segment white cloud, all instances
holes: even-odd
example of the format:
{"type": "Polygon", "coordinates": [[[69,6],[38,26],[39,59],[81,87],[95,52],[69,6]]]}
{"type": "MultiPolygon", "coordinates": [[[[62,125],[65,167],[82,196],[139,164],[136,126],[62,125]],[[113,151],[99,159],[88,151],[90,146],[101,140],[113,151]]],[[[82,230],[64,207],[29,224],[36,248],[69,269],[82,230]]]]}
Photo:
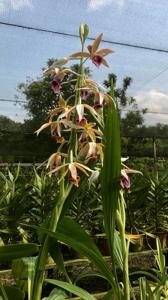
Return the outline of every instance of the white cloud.
{"type": "Polygon", "coordinates": [[[32,0],[0,0],[0,13],[3,13],[7,11],[14,10],[19,10],[23,8],[31,8],[33,7],[32,2],[32,0]]]}
{"type": "Polygon", "coordinates": [[[122,8],[122,7],[124,4],[124,0],[88,0],[88,9],[93,11],[96,10],[100,9],[111,4],[115,4],[117,7],[122,8]]]}
{"type": "Polygon", "coordinates": [[[148,110],[149,111],[157,113],[155,114],[147,114],[145,115],[145,119],[148,124],[165,123],[167,123],[168,125],[168,114],[164,114],[168,112],[168,94],[166,94],[162,92],[154,90],[149,90],[151,91],[138,93],[135,97],[137,101],[138,106],[140,109],[147,108],[148,110]],[[162,114],[157,114],[160,113],[162,114]]]}

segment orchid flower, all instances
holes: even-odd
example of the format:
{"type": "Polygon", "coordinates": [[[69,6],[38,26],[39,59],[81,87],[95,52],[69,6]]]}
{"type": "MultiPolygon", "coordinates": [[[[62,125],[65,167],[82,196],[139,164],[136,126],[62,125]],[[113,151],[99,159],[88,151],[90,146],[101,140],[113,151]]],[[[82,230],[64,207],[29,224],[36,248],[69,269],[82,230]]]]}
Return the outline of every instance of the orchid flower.
{"type": "Polygon", "coordinates": [[[108,63],[107,62],[103,57],[113,52],[112,50],[108,49],[104,49],[98,50],[98,48],[102,39],[103,34],[101,33],[95,40],[92,45],[88,45],[88,52],[78,52],[71,55],[70,58],[82,58],[80,57],[90,58],[94,64],[98,67],[102,64],[107,67],[109,67],[108,63]]]}
{"type": "Polygon", "coordinates": [[[82,134],[79,139],[80,141],[85,135],[85,139],[87,137],[91,139],[92,142],[96,142],[96,138],[97,136],[101,136],[103,135],[101,131],[97,129],[93,128],[95,127],[95,124],[93,123],[89,123],[88,124],[87,119],[83,125],[82,124],[80,125],[83,130],[82,134]]]}
{"type": "Polygon", "coordinates": [[[50,168],[50,170],[52,170],[58,167],[62,164],[62,156],[63,158],[67,157],[67,154],[59,152],[57,152],[53,154],[49,157],[46,168],[50,168]]]}
{"type": "Polygon", "coordinates": [[[65,119],[60,119],[62,120],[52,121],[54,122],[49,121],[49,122],[44,124],[36,131],[35,132],[38,136],[40,132],[46,128],[50,127],[51,129],[51,133],[55,138],[57,142],[62,144],[64,141],[64,139],[61,134],[62,128],[63,125],[65,129],[66,128],[80,129],[82,127],[76,126],[78,125],[72,124],[74,123],[65,119]]]}
{"type": "MultiPolygon", "coordinates": [[[[58,60],[53,63],[50,67],[45,70],[44,69],[43,76],[50,76],[52,77],[58,74],[58,70],[60,71],[64,69],[61,69],[61,66],[65,64],[69,61],[69,58],[63,58],[65,59],[58,60]]],[[[68,70],[69,69],[66,69],[66,73],[68,70]]],[[[64,71],[65,73],[65,70],[64,71]]]]}
{"type": "MultiPolygon", "coordinates": [[[[127,175],[133,173],[141,174],[142,176],[142,172],[132,169],[131,169],[122,163],[122,167],[123,165],[124,167],[121,171],[121,178],[120,183],[122,188],[124,189],[124,188],[128,190],[130,192],[131,183],[130,179],[131,178],[127,175]]],[[[123,162],[123,159],[122,160],[123,162]]]]}
{"type": "Polygon", "coordinates": [[[74,185],[78,187],[79,185],[80,180],[80,176],[78,175],[77,170],[78,169],[87,176],[89,176],[88,172],[93,172],[93,170],[92,170],[86,166],[80,163],[76,162],[69,162],[71,163],[66,163],[62,165],[57,167],[50,171],[50,174],[55,173],[65,168],[66,169],[63,174],[59,181],[61,181],[66,175],[70,175],[69,181],[74,185]]]}
{"type": "Polygon", "coordinates": [[[130,179],[126,172],[124,171],[126,170],[122,170],[121,173],[121,178],[120,182],[121,186],[123,189],[128,189],[126,190],[130,191],[131,184],[130,179]]]}
{"type": "Polygon", "coordinates": [[[52,121],[52,118],[59,113],[67,113],[67,115],[68,115],[67,111],[68,112],[70,108],[70,106],[68,106],[66,101],[61,97],[59,100],[59,106],[49,112],[50,117],[50,121],[52,121]]]}
{"type": "Polygon", "coordinates": [[[99,155],[100,157],[100,159],[103,165],[104,154],[102,148],[103,148],[103,144],[94,142],[90,142],[84,146],[80,151],[80,154],[85,154],[85,163],[87,164],[90,159],[94,159],[98,157],[99,155]]]}
{"type": "Polygon", "coordinates": [[[94,108],[87,104],[78,104],[68,109],[63,113],[59,115],[58,119],[66,118],[68,114],[70,116],[71,113],[75,110],[76,110],[78,117],[78,122],[80,123],[82,120],[84,116],[84,110],[85,108],[93,115],[97,116],[97,113],[94,108]]]}
{"type": "Polygon", "coordinates": [[[105,102],[110,103],[110,98],[111,98],[110,96],[105,94],[101,92],[96,93],[98,92],[95,93],[94,102],[94,108],[97,109],[102,108],[103,106],[103,101],[107,101],[105,102]]]}

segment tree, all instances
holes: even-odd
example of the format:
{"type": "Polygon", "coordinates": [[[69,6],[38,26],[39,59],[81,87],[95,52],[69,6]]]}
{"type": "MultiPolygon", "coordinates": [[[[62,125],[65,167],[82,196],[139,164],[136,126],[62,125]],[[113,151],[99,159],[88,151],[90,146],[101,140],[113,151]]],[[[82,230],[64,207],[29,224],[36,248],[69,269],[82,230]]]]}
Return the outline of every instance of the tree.
{"type": "Polygon", "coordinates": [[[127,91],[130,86],[132,82],[132,78],[130,77],[126,77],[124,78],[122,83],[122,87],[118,88],[116,87],[117,81],[117,77],[115,74],[111,73],[109,74],[108,75],[108,79],[103,82],[104,86],[108,89],[110,90],[111,84],[112,81],[114,86],[115,97],[117,101],[118,110],[119,110],[121,117],[121,126],[122,134],[125,135],[131,134],[136,131],[136,129],[143,125],[144,119],[143,120],[143,115],[146,111],[147,110],[140,111],[138,110],[138,106],[134,97],[130,97],[127,95],[127,91]]]}
{"type": "Polygon", "coordinates": [[[7,131],[11,132],[18,131],[19,131],[22,125],[21,123],[17,122],[16,122],[5,116],[1,115],[0,116],[0,128],[1,134],[4,130],[4,132],[7,131]]]}

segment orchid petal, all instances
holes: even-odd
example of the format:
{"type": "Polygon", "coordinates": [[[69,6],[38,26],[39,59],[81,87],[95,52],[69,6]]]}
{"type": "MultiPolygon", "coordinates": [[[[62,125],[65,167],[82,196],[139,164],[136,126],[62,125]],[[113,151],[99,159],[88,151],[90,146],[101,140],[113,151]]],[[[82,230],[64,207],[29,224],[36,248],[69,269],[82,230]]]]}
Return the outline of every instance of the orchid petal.
{"type": "Polygon", "coordinates": [[[104,56],[112,53],[115,52],[109,49],[102,49],[97,51],[96,51],[95,55],[101,55],[104,56]]]}
{"type": "Polygon", "coordinates": [[[88,147],[89,145],[89,149],[87,154],[86,159],[91,156],[96,154],[96,143],[94,142],[89,142],[88,147]]]}
{"type": "Polygon", "coordinates": [[[109,65],[105,59],[103,58],[102,57],[102,62],[101,62],[104,66],[109,67],[109,65]]]}
{"type": "Polygon", "coordinates": [[[51,125],[52,123],[53,122],[50,122],[43,124],[39,129],[35,131],[35,132],[38,136],[40,132],[51,125]]]}
{"type": "Polygon", "coordinates": [[[87,104],[84,104],[84,108],[85,106],[91,113],[92,114],[97,116],[98,115],[94,108],[87,104]]]}
{"type": "Polygon", "coordinates": [[[75,53],[71,55],[70,54],[70,58],[77,58],[80,57],[78,58],[85,57],[90,57],[90,54],[87,52],[79,52],[75,53]]]}
{"type": "Polygon", "coordinates": [[[92,45],[91,51],[91,55],[92,57],[98,48],[102,39],[103,33],[101,33],[95,40],[92,45]]]}
{"type": "Polygon", "coordinates": [[[76,108],[79,118],[79,122],[81,122],[82,118],[83,120],[84,110],[84,105],[82,104],[78,104],[77,106],[76,104],[76,108]]]}
{"type": "Polygon", "coordinates": [[[69,168],[71,175],[71,176],[76,182],[77,178],[77,170],[75,164],[76,163],[70,163],[68,168],[69,168]]]}

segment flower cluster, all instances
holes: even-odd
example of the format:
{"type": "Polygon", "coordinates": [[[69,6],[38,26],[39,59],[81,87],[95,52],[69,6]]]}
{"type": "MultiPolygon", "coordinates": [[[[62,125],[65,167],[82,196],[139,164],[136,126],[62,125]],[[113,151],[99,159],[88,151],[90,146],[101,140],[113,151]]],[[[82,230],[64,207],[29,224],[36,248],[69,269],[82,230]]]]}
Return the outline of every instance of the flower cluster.
{"type": "Polygon", "coordinates": [[[51,80],[51,87],[54,93],[60,94],[58,104],[49,114],[49,118],[48,122],[42,125],[36,132],[38,134],[45,128],[50,127],[51,133],[59,145],[61,150],[51,155],[48,160],[47,166],[50,170],[50,173],[56,173],[59,181],[63,178],[68,179],[70,183],[78,186],[80,181],[79,173],[83,173],[87,176],[93,173],[93,169],[88,166],[91,160],[96,161],[97,157],[103,164],[103,144],[101,143],[102,135],[101,129],[103,124],[102,116],[99,109],[103,107],[103,101],[110,102],[110,96],[103,93],[99,88],[96,82],[86,78],[83,66],[85,60],[90,59],[97,68],[102,64],[108,68],[108,64],[104,57],[104,56],[113,52],[109,49],[104,49],[98,50],[102,38],[102,34],[100,34],[91,45],[87,46],[88,52],[83,51],[75,53],[60,61],[56,61],[51,67],[44,71],[44,76],[50,76],[51,80]],[[69,99],[63,99],[61,91],[61,87],[64,82],[65,75],[74,71],[64,67],[64,64],[74,59],[80,59],[80,72],[75,74],[76,79],[75,84],[75,91],[73,99],[73,105],[69,103],[69,99]],[[90,105],[87,101],[90,96],[94,104],[90,105]],[[66,149],[65,153],[62,151],[66,149]]]}
{"type": "MultiPolygon", "coordinates": [[[[53,92],[59,94],[59,99],[58,104],[54,109],[50,111],[48,122],[42,125],[36,132],[38,134],[45,128],[50,127],[51,133],[59,146],[59,150],[50,156],[46,167],[50,169],[50,173],[56,173],[59,182],[64,178],[74,185],[79,187],[80,179],[80,172],[87,176],[92,175],[96,172],[90,167],[91,161],[96,162],[97,158],[103,165],[103,145],[102,140],[103,116],[102,111],[104,100],[107,104],[111,104],[112,100],[111,96],[103,92],[95,81],[87,78],[85,74],[83,66],[86,61],[90,60],[97,68],[101,65],[108,67],[108,63],[104,57],[114,51],[107,49],[98,49],[103,36],[101,33],[94,41],[92,45],[87,46],[88,51],[84,51],[84,41],[86,40],[86,36],[81,38],[82,44],[82,52],[77,52],[59,61],[55,61],[51,67],[44,71],[44,76],[51,77],[51,88],[53,92]],[[75,86],[74,95],[65,100],[63,97],[61,91],[62,84],[65,84],[64,80],[65,76],[72,72],[75,76],[75,86]],[[63,67],[68,62],[73,60],[79,59],[80,71],[77,73],[68,68],[63,67]],[[91,98],[91,102],[87,100],[91,98]]],[[[130,181],[128,175],[128,168],[125,166],[121,174],[121,187],[124,188],[130,189],[130,181]]]]}

